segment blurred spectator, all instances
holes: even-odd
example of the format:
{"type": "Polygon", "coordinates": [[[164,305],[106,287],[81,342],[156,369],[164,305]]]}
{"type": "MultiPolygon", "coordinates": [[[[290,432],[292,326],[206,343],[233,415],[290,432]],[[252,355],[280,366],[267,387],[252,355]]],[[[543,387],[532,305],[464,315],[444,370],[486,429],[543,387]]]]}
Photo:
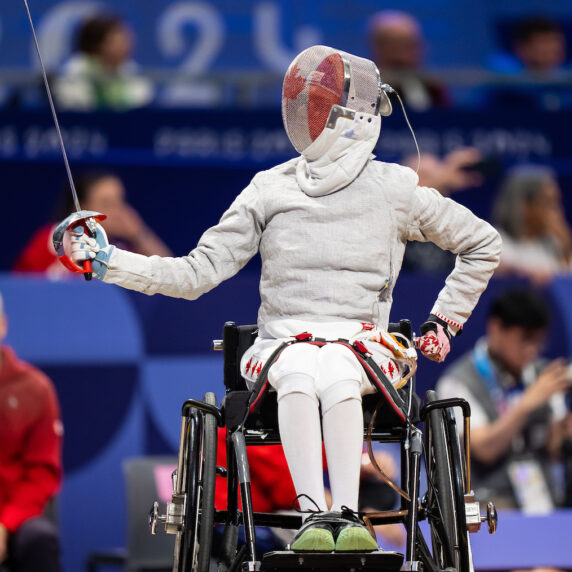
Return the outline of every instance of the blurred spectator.
{"type": "Polygon", "coordinates": [[[12,349],[3,344],[7,328],[7,323],[0,296],[0,542],[0,565],[6,563],[10,572],[56,572],[60,571],[58,532],[53,522],[42,516],[50,501],[59,489],[61,478],[61,442],[63,433],[56,393],[49,379],[42,373],[30,365],[17,359],[12,349]]]}
{"type": "Polygon", "coordinates": [[[518,22],[515,26],[513,36],[513,54],[496,60],[496,70],[501,72],[512,73],[525,71],[538,74],[547,74],[563,68],[566,58],[566,39],[561,27],[557,21],[544,17],[528,17],[518,22]]]}
{"type": "MultiPolygon", "coordinates": [[[[571,383],[570,372],[565,361],[560,359],[548,363],[539,359],[549,326],[549,310],[541,295],[530,288],[509,289],[494,300],[489,311],[485,337],[479,340],[473,349],[452,364],[437,383],[439,398],[462,397],[471,405],[471,483],[479,500],[493,499],[499,508],[520,508],[530,513],[545,513],[552,509],[560,499],[556,497],[552,480],[550,460],[560,457],[564,438],[572,436],[572,414],[567,411],[564,395],[571,383]]],[[[458,429],[462,431],[462,420],[458,419],[458,429]]]]}
{"type": "Polygon", "coordinates": [[[555,20],[545,17],[528,17],[515,24],[512,45],[512,54],[502,54],[494,56],[491,67],[493,71],[514,76],[514,82],[502,84],[488,90],[485,104],[496,107],[529,108],[556,110],[572,106],[571,70],[566,68],[566,37],[559,23],[555,20]]]}
{"type": "Polygon", "coordinates": [[[561,192],[554,174],[550,169],[538,166],[522,166],[514,169],[506,178],[495,201],[493,213],[493,222],[503,237],[503,245],[498,273],[508,273],[531,278],[535,283],[542,284],[550,280],[555,274],[572,271],[572,232],[566,220],[561,198],[561,192]]]}
{"type": "MultiPolygon", "coordinates": [[[[79,201],[83,209],[104,213],[108,217],[102,224],[110,239],[131,251],[146,255],[171,256],[170,250],[145,223],[138,213],[127,203],[124,185],[117,176],[109,172],[87,173],[75,181],[75,185],[79,201]]],[[[69,271],[65,269],[58,260],[52,244],[52,234],[55,223],[48,223],[36,232],[17,260],[13,270],[20,272],[44,272],[51,277],[70,276],[69,271]]],[[[58,223],[74,211],[71,191],[67,186],[63,192],[61,205],[56,217],[58,223]]]]}
{"type": "MultiPolygon", "coordinates": [[[[419,180],[419,185],[434,188],[444,196],[448,196],[455,192],[482,185],[484,181],[483,176],[473,168],[482,161],[482,156],[478,149],[471,147],[463,147],[446,154],[442,159],[430,153],[421,153],[418,172],[419,180]]],[[[403,164],[413,169],[417,169],[418,155],[413,155],[403,160],[403,164]]]]}
{"type": "Polygon", "coordinates": [[[90,18],[82,25],[77,38],[76,53],[65,65],[60,76],[56,81],[54,90],[57,101],[61,108],[79,110],[109,109],[122,110],[144,106],[150,103],[153,97],[153,89],[149,80],[137,75],[137,66],[131,58],[133,43],[133,34],[123,20],[116,16],[103,14],[90,18]]]}
{"type": "Polygon", "coordinates": [[[382,81],[389,83],[393,88],[397,90],[407,106],[414,111],[425,111],[432,108],[441,108],[449,105],[449,97],[443,85],[435,79],[429,77],[422,72],[424,56],[424,40],[419,22],[412,16],[404,12],[392,10],[386,10],[377,13],[370,17],[368,24],[368,38],[372,58],[380,70],[382,81]]]}

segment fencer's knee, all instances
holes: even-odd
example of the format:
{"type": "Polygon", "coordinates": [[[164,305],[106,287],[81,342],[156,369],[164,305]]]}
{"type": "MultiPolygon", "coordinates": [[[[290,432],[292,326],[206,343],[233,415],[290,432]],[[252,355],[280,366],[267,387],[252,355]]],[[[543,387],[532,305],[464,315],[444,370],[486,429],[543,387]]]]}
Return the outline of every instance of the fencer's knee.
{"type": "Polygon", "coordinates": [[[303,393],[317,400],[315,385],[315,380],[317,361],[317,353],[320,348],[309,344],[294,344],[286,348],[282,353],[277,361],[271,367],[268,374],[268,379],[271,386],[276,390],[279,401],[284,395],[291,393],[303,393]]]}
{"type": "Polygon", "coordinates": [[[321,348],[318,358],[318,374],[316,380],[316,391],[321,404],[323,415],[337,403],[350,399],[361,400],[362,369],[354,354],[347,348],[339,344],[328,344],[321,348]]]}
{"type": "Polygon", "coordinates": [[[286,347],[282,352],[277,360],[272,366],[269,371],[268,378],[270,383],[274,386],[274,383],[282,377],[294,374],[304,374],[314,377],[316,369],[317,359],[317,355],[320,348],[311,344],[299,343],[286,347]]]}
{"type": "Polygon", "coordinates": [[[358,400],[361,404],[361,387],[358,381],[350,379],[348,380],[340,380],[322,389],[318,394],[318,398],[320,402],[322,412],[322,416],[337,404],[351,399],[358,400]]]}
{"type": "Polygon", "coordinates": [[[316,378],[316,387],[318,394],[323,393],[327,387],[331,386],[340,381],[351,380],[355,380],[359,383],[362,378],[362,369],[354,354],[347,348],[339,344],[328,344],[321,348],[318,357],[318,374],[316,378]]]}
{"type": "Polygon", "coordinates": [[[306,374],[294,374],[283,376],[273,385],[277,393],[277,401],[279,402],[284,396],[295,393],[300,394],[305,394],[318,404],[318,397],[314,385],[314,379],[306,374]]]}

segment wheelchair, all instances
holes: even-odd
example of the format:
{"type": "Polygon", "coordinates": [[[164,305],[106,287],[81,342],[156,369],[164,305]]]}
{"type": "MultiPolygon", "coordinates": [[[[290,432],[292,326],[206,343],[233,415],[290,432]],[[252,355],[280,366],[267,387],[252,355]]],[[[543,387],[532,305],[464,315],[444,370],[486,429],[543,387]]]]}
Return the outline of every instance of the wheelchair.
{"type": "MultiPolygon", "coordinates": [[[[469,572],[473,570],[469,533],[478,531],[486,520],[490,534],[496,531],[497,517],[493,502],[487,504],[487,515],[483,517],[470,486],[469,404],[463,399],[438,400],[434,391],[427,391],[422,407],[415,391],[415,375],[405,387],[398,390],[385,378],[377,393],[363,396],[364,423],[366,438],[374,442],[400,443],[401,487],[391,484],[400,494],[401,502],[398,509],[372,513],[360,513],[367,525],[403,523],[406,529],[406,554],[382,550],[360,553],[297,553],[287,550],[256,554],[256,526],[298,529],[302,524],[302,516],[293,514],[254,513],[252,505],[249,471],[246,446],[278,444],[277,404],[274,392],[264,392],[261,386],[249,392],[239,370],[241,356],[257,337],[257,326],[238,326],[232,322],[224,324],[223,339],[213,341],[213,349],[224,351],[224,380],[226,392],[219,409],[214,393],[207,393],[203,400],[188,399],[183,405],[177,470],[173,473],[173,494],[164,515],[159,514],[158,502],[153,504],[150,516],[151,531],[154,535],[160,523],[166,532],[176,535],[173,572],[206,572],[215,568],[211,557],[214,526],[224,526],[222,539],[218,544],[217,572],[300,570],[322,570],[453,571],[469,572]],[[215,478],[217,474],[227,478],[228,504],[226,510],[214,510],[215,478]],[[216,466],[218,426],[226,429],[227,468],[216,466]],[[464,421],[463,447],[459,441],[454,412],[455,407],[461,408],[464,421]],[[428,491],[420,497],[420,468],[423,457],[425,463],[428,491]],[[424,538],[419,522],[428,521],[430,539],[424,538]],[[238,537],[242,526],[245,541],[239,546],[238,537]],[[241,511],[238,502],[239,493],[242,505],[241,511]]],[[[404,343],[411,345],[413,337],[410,321],[403,320],[387,329],[404,343]]]]}

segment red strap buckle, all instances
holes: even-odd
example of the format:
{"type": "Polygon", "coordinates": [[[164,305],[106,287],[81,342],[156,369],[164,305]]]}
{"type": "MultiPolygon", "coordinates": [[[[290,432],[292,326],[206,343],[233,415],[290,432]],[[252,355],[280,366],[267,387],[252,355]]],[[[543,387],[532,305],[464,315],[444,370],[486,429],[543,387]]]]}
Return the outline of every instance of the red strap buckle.
{"type": "Polygon", "coordinates": [[[312,339],[312,334],[308,332],[304,332],[297,335],[293,336],[297,341],[307,341],[312,339]]]}
{"type": "Polygon", "coordinates": [[[370,353],[367,349],[365,345],[360,341],[356,341],[353,343],[353,347],[359,352],[363,354],[368,354],[370,353]]]}

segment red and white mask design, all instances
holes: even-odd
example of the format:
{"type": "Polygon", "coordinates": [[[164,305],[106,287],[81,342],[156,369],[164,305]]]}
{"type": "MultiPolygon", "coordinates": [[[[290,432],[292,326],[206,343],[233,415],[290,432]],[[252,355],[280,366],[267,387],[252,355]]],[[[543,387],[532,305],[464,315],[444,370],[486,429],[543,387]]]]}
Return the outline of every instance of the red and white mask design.
{"type": "Polygon", "coordinates": [[[285,128],[289,138],[297,151],[301,153],[328,127],[335,125],[337,117],[352,117],[357,113],[389,115],[391,111],[391,103],[382,89],[379,71],[373,62],[326,46],[313,46],[299,54],[290,65],[285,76],[282,93],[282,114],[285,128]]]}

